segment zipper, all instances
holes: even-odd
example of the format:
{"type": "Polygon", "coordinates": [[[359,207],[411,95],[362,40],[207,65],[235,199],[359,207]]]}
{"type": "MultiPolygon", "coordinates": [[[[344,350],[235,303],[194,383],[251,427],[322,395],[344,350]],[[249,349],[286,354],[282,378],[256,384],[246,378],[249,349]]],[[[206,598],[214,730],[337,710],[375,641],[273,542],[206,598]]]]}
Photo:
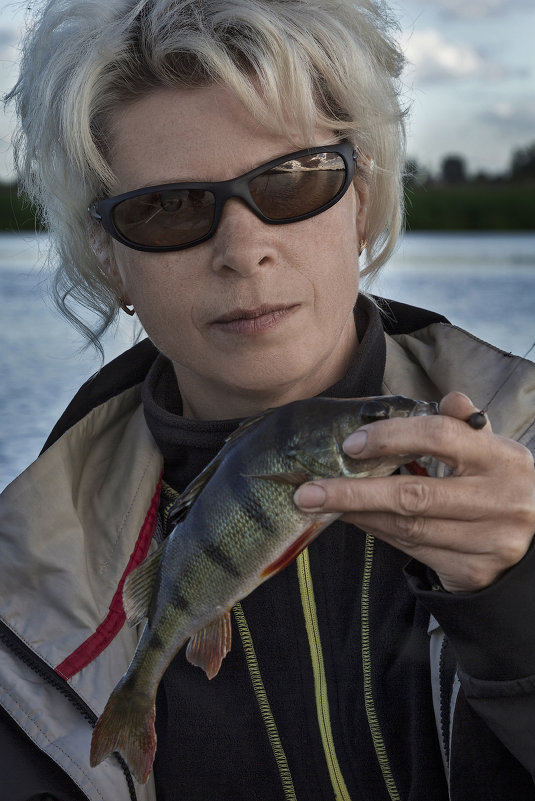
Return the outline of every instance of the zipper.
{"type": "Polygon", "coordinates": [[[440,653],[439,665],[440,699],[440,718],[441,732],[445,755],[447,773],[449,776],[450,762],[450,709],[451,689],[453,684],[454,672],[450,676],[446,662],[446,651],[448,644],[448,638],[444,636],[442,642],[440,653]]]}
{"type": "Polygon", "coordinates": [[[370,731],[374,747],[383,778],[391,801],[400,801],[400,796],[392,773],[375,706],[372,687],[371,640],[369,623],[370,587],[374,548],[374,537],[366,532],[365,549],[365,560],[362,587],[361,604],[361,642],[364,685],[364,702],[370,731]]]}
{"type": "MultiPolygon", "coordinates": [[[[51,667],[44,662],[23,642],[14,634],[4,622],[0,620],[0,641],[22,662],[45,682],[50,685],[68,700],[93,728],[96,724],[97,716],[64,679],[59,676],[51,667]]],[[[131,801],[138,801],[131,773],[124,760],[119,753],[115,752],[114,754],[125,776],[131,801]]]]}
{"type": "Polygon", "coordinates": [[[240,602],[232,608],[238,628],[258,706],[265,726],[277,765],[284,793],[285,801],[297,801],[291,773],[265,688],[261,674],[250,630],[240,602]]]}

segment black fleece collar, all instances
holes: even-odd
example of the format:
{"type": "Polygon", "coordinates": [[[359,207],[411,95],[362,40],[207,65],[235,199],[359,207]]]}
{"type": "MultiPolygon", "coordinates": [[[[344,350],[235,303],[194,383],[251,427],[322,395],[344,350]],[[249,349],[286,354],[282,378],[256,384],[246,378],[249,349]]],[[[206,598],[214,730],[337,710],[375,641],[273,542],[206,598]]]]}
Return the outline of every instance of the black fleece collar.
{"type": "MultiPolygon", "coordinates": [[[[236,419],[199,421],[183,417],[179,388],[171,362],[160,353],[150,369],[142,387],[142,398],[146,422],[164,458],[166,481],[179,491],[193,479],[223,445],[227,438],[242,420],[236,419]]],[[[355,322],[360,343],[356,356],[345,376],[321,394],[327,397],[355,397],[380,394],[386,358],[386,344],[379,310],[368,297],[360,295],[355,310],[355,322]]]]}

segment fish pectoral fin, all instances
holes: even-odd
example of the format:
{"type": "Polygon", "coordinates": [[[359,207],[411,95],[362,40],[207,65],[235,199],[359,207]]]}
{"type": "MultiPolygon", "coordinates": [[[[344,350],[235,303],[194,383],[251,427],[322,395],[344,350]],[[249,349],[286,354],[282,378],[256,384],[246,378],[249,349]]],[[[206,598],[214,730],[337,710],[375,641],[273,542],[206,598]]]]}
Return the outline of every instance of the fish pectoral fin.
{"type": "Polygon", "coordinates": [[[153,554],[148,557],[128,575],[124,584],[122,597],[128,625],[133,627],[139,624],[147,615],[157,573],[167,541],[164,541],[153,554]]]}
{"type": "Polygon", "coordinates": [[[296,452],[294,458],[297,464],[301,465],[302,471],[307,473],[311,479],[318,478],[333,477],[333,467],[329,463],[325,463],[315,458],[311,453],[301,452],[296,452]]]}
{"type": "Polygon", "coordinates": [[[232,632],[231,628],[230,609],[224,614],[217,618],[190,638],[186,651],[186,658],[190,663],[203,669],[209,679],[215,677],[219,671],[223,659],[231,648],[232,632]]]}
{"type": "Polygon", "coordinates": [[[322,520],[316,520],[272,563],[265,568],[261,574],[262,581],[278,573],[290,564],[319,534],[328,525],[328,521],[322,520]]]}
{"type": "Polygon", "coordinates": [[[303,471],[296,471],[292,472],[281,472],[270,474],[244,474],[244,478],[257,478],[281,483],[286,485],[299,486],[311,479],[311,475],[303,471]]]}

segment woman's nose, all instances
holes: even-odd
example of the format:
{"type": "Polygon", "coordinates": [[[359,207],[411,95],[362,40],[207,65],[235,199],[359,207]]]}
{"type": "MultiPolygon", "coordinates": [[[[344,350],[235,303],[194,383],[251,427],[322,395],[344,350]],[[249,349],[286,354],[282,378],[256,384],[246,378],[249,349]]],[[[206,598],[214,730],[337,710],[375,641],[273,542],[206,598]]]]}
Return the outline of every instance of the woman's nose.
{"type": "Polygon", "coordinates": [[[269,225],[260,220],[242,201],[236,198],[230,198],[225,204],[217,230],[213,238],[213,250],[212,267],[215,271],[228,270],[244,275],[253,274],[257,269],[267,267],[271,262],[275,263],[277,256],[277,249],[276,244],[279,237],[280,226],[269,225]]]}

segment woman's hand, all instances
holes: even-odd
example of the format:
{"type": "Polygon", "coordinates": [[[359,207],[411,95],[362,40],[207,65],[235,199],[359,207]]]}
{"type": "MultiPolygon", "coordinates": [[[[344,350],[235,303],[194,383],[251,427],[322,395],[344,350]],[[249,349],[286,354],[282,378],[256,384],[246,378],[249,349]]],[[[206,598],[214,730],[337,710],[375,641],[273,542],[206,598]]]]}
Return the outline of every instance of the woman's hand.
{"type": "Polygon", "coordinates": [[[493,434],[489,423],[481,430],[473,430],[466,421],[476,409],[465,395],[451,392],[440,402],[440,415],[405,419],[395,418],[363,426],[345,441],[344,450],[351,457],[364,458],[403,453],[430,455],[451,466],[453,473],[448,479],[404,475],[355,479],[341,478],[315,481],[301,486],[295,494],[295,503],[304,511],[343,511],[342,519],[371,533],[433,569],[446,590],[453,592],[475,591],[490,585],[505,571],[523,558],[535,533],[535,474],[533,456],[525,447],[509,439],[493,434]]]}

